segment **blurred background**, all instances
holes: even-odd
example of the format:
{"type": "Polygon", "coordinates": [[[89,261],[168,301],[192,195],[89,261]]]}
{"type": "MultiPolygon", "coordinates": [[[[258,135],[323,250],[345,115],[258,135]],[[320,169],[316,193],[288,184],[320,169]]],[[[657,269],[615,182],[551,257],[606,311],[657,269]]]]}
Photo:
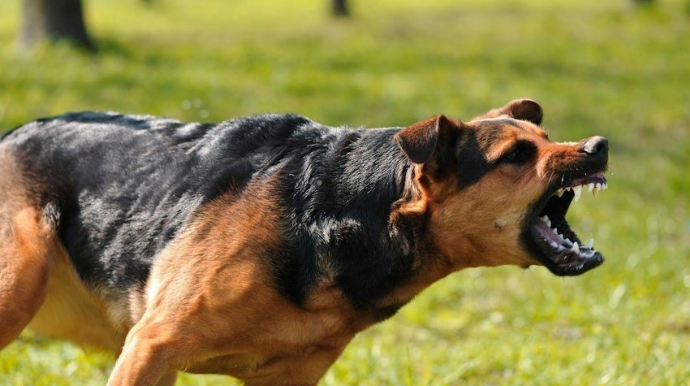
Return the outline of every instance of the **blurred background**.
{"type": "MultiPolygon", "coordinates": [[[[0,5],[0,132],[40,117],[81,110],[111,110],[168,116],[186,121],[217,121],[259,112],[295,112],[332,126],[404,126],[440,113],[466,120],[518,97],[532,97],[545,109],[544,126],[556,141],[578,140],[591,135],[606,135],[611,143],[609,188],[594,199],[586,194],[569,213],[569,221],[584,241],[592,237],[607,259],[604,265],[578,278],[557,278],[542,268],[471,269],[452,275],[420,295],[396,317],[359,335],[320,383],[324,385],[680,385],[690,382],[690,23],[690,2],[683,0],[578,0],[345,0],[147,0],[1,0],[0,5]]],[[[0,354],[0,385],[105,385],[113,361],[108,354],[89,352],[27,333],[0,354]]],[[[183,375],[180,385],[226,385],[234,382],[227,377],[183,375]]]]}

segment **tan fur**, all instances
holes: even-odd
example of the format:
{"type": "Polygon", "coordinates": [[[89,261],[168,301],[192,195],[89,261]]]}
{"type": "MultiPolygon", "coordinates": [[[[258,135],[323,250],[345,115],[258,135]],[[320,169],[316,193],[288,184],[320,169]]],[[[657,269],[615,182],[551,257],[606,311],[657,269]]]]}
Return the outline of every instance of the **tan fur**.
{"type": "MultiPolygon", "coordinates": [[[[146,295],[146,311],[128,337],[123,353],[156,351],[157,346],[165,347],[164,365],[158,371],[180,368],[193,372],[230,374],[247,380],[248,384],[273,384],[293,379],[295,384],[314,384],[357,332],[348,324],[355,312],[346,312],[350,307],[340,293],[326,283],[314,293],[303,309],[298,309],[276,291],[271,281],[268,258],[279,246],[277,236],[283,231],[278,227],[276,208],[270,206],[269,192],[261,192],[258,197],[244,196],[228,206],[223,198],[210,205],[184,234],[155,264],[146,295]]],[[[129,373],[116,371],[111,384],[138,384],[144,375],[139,372],[129,373]]],[[[150,359],[146,354],[130,355],[133,360],[121,359],[117,366],[129,369],[150,359]]]]}
{"type": "Polygon", "coordinates": [[[82,346],[100,348],[119,354],[126,335],[126,330],[117,329],[108,317],[105,305],[89,292],[88,292],[78,277],[65,252],[61,251],[57,257],[48,282],[46,299],[44,303],[28,326],[32,330],[44,335],[70,341],[82,346]]]}
{"type": "MultiPolygon", "coordinates": [[[[433,235],[435,244],[443,255],[451,261],[454,271],[469,267],[511,265],[527,266],[534,263],[533,259],[523,251],[518,242],[522,224],[528,206],[542,196],[548,185],[548,179],[532,163],[524,166],[500,165],[482,177],[481,183],[475,184],[458,191],[456,181],[453,177],[431,183],[421,183],[429,198],[429,233],[433,235]]],[[[526,122],[520,122],[522,130],[505,124],[501,138],[490,143],[479,143],[483,151],[489,161],[497,159],[518,140],[527,140],[537,145],[540,153],[536,160],[549,156],[555,146],[545,139],[543,130],[526,122]]]]}

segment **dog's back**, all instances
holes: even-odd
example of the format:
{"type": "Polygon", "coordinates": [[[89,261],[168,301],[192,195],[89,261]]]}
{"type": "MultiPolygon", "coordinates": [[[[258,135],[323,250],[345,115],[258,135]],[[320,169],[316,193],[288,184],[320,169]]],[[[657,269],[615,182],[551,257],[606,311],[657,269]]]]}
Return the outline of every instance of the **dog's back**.
{"type": "Polygon", "coordinates": [[[314,124],[303,118],[295,116],[268,115],[246,118],[215,125],[205,124],[189,124],[147,116],[124,116],[116,113],[74,113],[36,121],[17,129],[3,139],[2,150],[19,161],[26,188],[37,207],[51,209],[50,217],[81,279],[88,283],[111,286],[110,291],[146,283],[152,260],[179,231],[198,207],[229,191],[237,194],[280,153],[276,148],[285,146],[295,131],[314,124]]]}

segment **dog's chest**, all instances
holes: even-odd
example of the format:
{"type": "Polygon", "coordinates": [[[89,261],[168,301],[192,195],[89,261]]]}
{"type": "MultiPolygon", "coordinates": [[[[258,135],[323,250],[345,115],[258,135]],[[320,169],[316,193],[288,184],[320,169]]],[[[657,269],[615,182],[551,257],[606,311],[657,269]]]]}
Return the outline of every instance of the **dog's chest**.
{"type": "Polygon", "coordinates": [[[222,373],[245,379],[260,379],[281,369],[292,366],[296,368],[327,367],[336,360],[358,331],[366,327],[352,311],[348,304],[340,301],[340,295],[327,292],[318,298],[320,303],[309,309],[298,309],[271,295],[265,297],[264,302],[272,304],[262,310],[263,315],[255,315],[242,321],[234,319],[232,323],[233,328],[215,339],[214,343],[206,342],[206,344],[215,346],[217,350],[213,356],[190,366],[190,371],[201,373],[222,373]]]}

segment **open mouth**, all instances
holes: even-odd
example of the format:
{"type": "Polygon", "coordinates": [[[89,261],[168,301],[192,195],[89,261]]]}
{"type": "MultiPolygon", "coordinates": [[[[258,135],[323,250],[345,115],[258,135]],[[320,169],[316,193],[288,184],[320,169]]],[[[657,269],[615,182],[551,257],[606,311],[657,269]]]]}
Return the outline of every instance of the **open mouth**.
{"type": "Polygon", "coordinates": [[[560,276],[567,276],[578,275],[600,265],[603,261],[603,256],[593,248],[593,240],[583,243],[567,222],[565,216],[571,203],[579,200],[582,193],[592,193],[595,198],[599,191],[607,189],[607,184],[603,171],[580,178],[577,178],[553,188],[554,191],[541,202],[537,210],[538,215],[534,218],[530,227],[532,238],[541,253],[537,254],[544,265],[553,273],[560,276]]]}

